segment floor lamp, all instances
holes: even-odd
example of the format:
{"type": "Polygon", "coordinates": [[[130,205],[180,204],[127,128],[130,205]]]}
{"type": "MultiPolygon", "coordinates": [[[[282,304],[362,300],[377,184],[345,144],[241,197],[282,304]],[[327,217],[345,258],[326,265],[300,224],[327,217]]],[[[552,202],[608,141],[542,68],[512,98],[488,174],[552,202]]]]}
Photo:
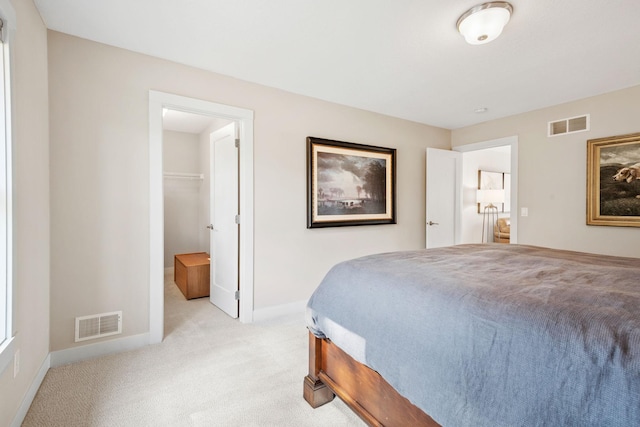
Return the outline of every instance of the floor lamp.
{"type": "Polygon", "coordinates": [[[493,241],[493,228],[498,218],[498,207],[493,204],[494,203],[500,204],[504,202],[504,190],[477,189],[477,203],[481,204],[485,204],[483,215],[483,225],[481,242],[484,243],[486,234],[486,242],[493,241]]]}

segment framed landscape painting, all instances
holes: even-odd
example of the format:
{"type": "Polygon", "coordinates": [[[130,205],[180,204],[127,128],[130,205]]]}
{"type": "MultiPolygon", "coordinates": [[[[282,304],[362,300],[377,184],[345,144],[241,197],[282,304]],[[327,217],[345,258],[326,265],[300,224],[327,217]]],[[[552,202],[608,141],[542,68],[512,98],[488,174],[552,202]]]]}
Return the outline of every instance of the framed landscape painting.
{"type": "Polygon", "coordinates": [[[312,137],[307,137],[307,228],[315,228],[359,225],[396,224],[396,186],[395,181],[396,149],[371,146],[312,137]]]}
{"type": "Polygon", "coordinates": [[[587,142],[587,224],[592,225],[640,227],[640,133],[589,140],[587,142]]]}

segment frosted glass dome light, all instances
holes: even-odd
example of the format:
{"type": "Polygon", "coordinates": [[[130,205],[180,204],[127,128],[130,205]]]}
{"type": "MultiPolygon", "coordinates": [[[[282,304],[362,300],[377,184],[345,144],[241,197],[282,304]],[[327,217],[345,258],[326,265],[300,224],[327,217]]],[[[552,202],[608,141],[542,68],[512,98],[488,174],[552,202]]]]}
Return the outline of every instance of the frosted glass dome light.
{"type": "Polygon", "coordinates": [[[508,2],[489,2],[475,6],[463,14],[457,21],[457,27],[459,31],[465,38],[468,43],[473,45],[484,44],[496,39],[502,32],[504,27],[509,21],[514,8],[508,2]]]}

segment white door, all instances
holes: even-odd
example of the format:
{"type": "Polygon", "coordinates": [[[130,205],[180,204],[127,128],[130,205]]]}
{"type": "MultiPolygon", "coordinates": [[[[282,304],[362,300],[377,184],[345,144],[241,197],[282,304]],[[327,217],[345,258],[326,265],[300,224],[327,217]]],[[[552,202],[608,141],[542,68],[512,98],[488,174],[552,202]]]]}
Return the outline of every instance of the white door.
{"type": "Polygon", "coordinates": [[[427,148],[426,161],[426,248],[432,248],[455,245],[457,241],[456,236],[458,225],[460,192],[459,188],[462,154],[455,151],[427,148]]]}
{"type": "Polygon", "coordinates": [[[239,227],[236,221],[239,209],[238,183],[239,179],[238,166],[238,149],[236,145],[236,124],[232,123],[210,135],[210,174],[211,182],[210,213],[210,227],[211,231],[210,248],[210,301],[233,318],[238,318],[238,302],[237,295],[239,287],[238,276],[238,256],[239,227]]]}

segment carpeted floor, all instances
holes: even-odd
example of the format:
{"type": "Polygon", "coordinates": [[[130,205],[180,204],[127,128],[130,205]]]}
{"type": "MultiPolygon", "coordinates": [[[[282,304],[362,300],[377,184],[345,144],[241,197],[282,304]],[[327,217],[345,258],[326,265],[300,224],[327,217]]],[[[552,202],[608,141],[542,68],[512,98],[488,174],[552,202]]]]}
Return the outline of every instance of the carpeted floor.
{"type": "Polygon", "coordinates": [[[314,410],[302,398],[303,377],[307,374],[307,335],[302,316],[289,317],[262,323],[242,324],[230,318],[209,303],[208,298],[186,301],[172,280],[172,274],[165,277],[165,338],[162,343],[137,350],[50,369],[24,420],[24,427],[41,426],[87,427],[98,426],[230,426],[361,426],[366,425],[337,398],[332,402],[314,410]]]}

